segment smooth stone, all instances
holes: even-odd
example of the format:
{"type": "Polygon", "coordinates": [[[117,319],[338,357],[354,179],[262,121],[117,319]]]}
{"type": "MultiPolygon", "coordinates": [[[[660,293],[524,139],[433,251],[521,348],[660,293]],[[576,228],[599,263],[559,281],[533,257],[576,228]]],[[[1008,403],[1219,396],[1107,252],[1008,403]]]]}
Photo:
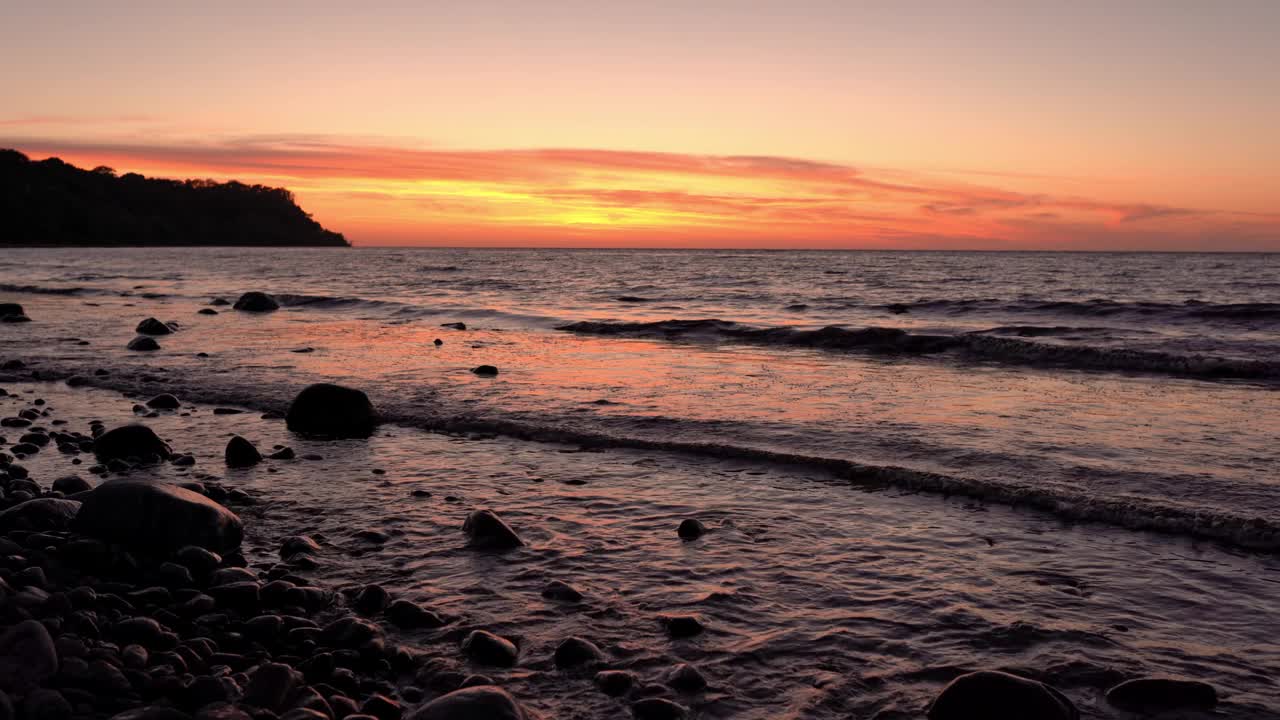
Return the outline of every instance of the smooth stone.
{"type": "Polygon", "coordinates": [[[145,352],[150,351],[155,351],[160,349],[160,345],[150,336],[140,335],[129,341],[126,347],[128,350],[145,352]]]}
{"type": "Polygon", "coordinates": [[[283,663],[269,662],[258,666],[248,676],[248,681],[244,689],[243,703],[272,710],[279,710],[303,681],[302,675],[292,667],[283,663]]]}
{"type": "Polygon", "coordinates": [[[508,693],[503,689],[491,686],[475,686],[456,690],[433,700],[420,707],[409,716],[409,720],[532,720],[532,716],[508,693]]]}
{"type": "Polygon", "coordinates": [[[286,418],[286,424],[289,430],[308,435],[344,438],[358,438],[370,436],[378,423],[377,414],[367,395],[358,390],[328,383],[320,383],[308,386],[298,394],[290,405],[286,418]]]}
{"type": "Polygon", "coordinates": [[[93,486],[86,480],[77,475],[67,475],[54,480],[51,486],[52,490],[63,493],[68,496],[81,492],[90,490],[93,486]]]}
{"type": "Polygon", "coordinates": [[[0,532],[8,532],[12,530],[43,531],[60,531],[69,528],[81,507],[81,501],[58,498],[34,498],[15,505],[0,513],[0,532]]]}
{"type": "Polygon", "coordinates": [[[677,531],[679,537],[685,540],[693,540],[699,538],[706,532],[706,528],[699,520],[692,518],[687,518],[680,523],[677,531]]]}
{"type": "Polygon", "coordinates": [[[576,603],[582,601],[583,597],[582,593],[573,587],[564,582],[557,580],[553,580],[541,591],[541,595],[545,598],[563,602],[576,603]]]}
{"type": "Polygon", "coordinates": [[[605,662],[605,656],[598,646],[591,642],[579,637],[569,637],[562,641],[557,647],[554,653],[554,661],[558,668],[566,668],[598,664],[605,662]]]}
{"type": "Polygon", "coordinates": [[[524,544],[512,528],[505,523],[497,514],[489,510],[478,510],[471,513],[466,519],[463,526],[463,530],[470,538],[469,546],[482,548],[501,549],[518,547],[524,544]]]}
{"type": "Polygon", "coordinates": [[[1200,681],[1161,677],[1143,677],[1122,682],[1106,692],[1106,699],[1112,705],[1126,711],[1138,713],[1160,713],[1181,710],[1210,710],[1218,704],[1217,690],[1211,685],[1200,681]]]}
{"type": "Polygon", "coordinates": [[[301,553],[321,553],[321,548],[310,536],[300,535],[287,537],[282,543],[279,553],[281,558],[286,558],[301,553]]]}
{"type": "Polygon", "coordinates": [[[229,441],[224,451],[225,462],[228,467],[238,468],[249,467],[262,462],[262,455],[252,443],[239,435],[235,435],[229,441]]]}
{"type": "Polygon", "coordinates": [[[210,308],[202,308],[196,312],[199,314],[206,315],[218,315],[217,311],[210,308]]]}
{"type": "Polygon", "coordinates": [[[267,457],[274,460],[291,460],[295,458],[295,451],[291,448],[285,447],[271,453],[267,457]]]}
{"type": "Polygon", "coordinates": [[[123,459],[131,457],[141,458],[153,455],[166,459],[172,455],[171,448],[146,425],[132,424],[115,428],[105,432],[94,440],[93,451],[96,457],[101,461],[112,459],[123,459]]]}
{"type": "Polygon", "coordinates": [[[399,720],[403,713],[403,709],[399,702],[379,693],[375,693],[365,700],[360,707],[360,713],[377,718],[379,720],[399,720]]]}
{"type": "MultiPolygon", "coordinates": [[[[637,701],[631,704],[631,710],[634,717],[638,720],[680,720],[686,717],[688,713],[687,708],[668,699],[657,697],[648,697],[637,701]]],[[[970,720],[979,720],[977,717],[970,720]]]]}
{"type": "Polygon", "coordinates": [[[379,613],[387,607],[390,601],[389,593],[379,585],[369,585],[362,588],[356,596],[352,606],[362,615],[373,615],[379,613]]]}
{"type": "Polygon", "coordinates": [[[707,688],[707,681],[700,671],[696,668],[686,663],[682,663],[675,666],[665,679],[665,685],[682,692],[696,692],[707,688]]]}
{"type": "Polygon", "coordinates": [[[0,636],[0,690],[11,693],[24,693],[47,678],[51,677],[58,671],[59,661],[53,640],[43,624],[35,620],[25,620],[14,625],[0,636]]]}
{"type": "Polygon", "coordinates": [[[146,402],[146,406],[155,409],[173,410],[180,408],[181,403],[177,397],[168,393],[164,393],[153,397],[146,402]]]}
{"type": "Polygon", "coordinates": [[[1061,693],[1047,684],[998,671],[978,671],[960,676],[951,681],[932,702],[927,711],[928,720],[970,720],[977,717],[986,720],[1024,720],[1031,717],[1040,720],[1078,720],[1079,713],[1072,703],[1061,693]]]}
{"type": "Polygon", "coordinates": [[[193,574],[205,575],[218,568],[222,562],[221,556],[202,547],[190,545],[180,548],[174,555],[175,559],[182,565],[189,569],[193,574]]]}
{"type": "Polygon", "coordinates": [[[411,601],[401,599],[390,602],[385,611],[385,615],[392,624],[404,629],[441,627],[446,623],[439,615],[411,601]]]}
{"type": "Polygon", "coordinates": [[[499,374],[499,371],[497,367],[492,365],[480,365],[471,370],[472,373],[480,376],[495,376],[499,374]]]}
{"type": "Polygon", "coordinates": [[[250,291],[241,295],[234,304],[232,309],[249,312],[268,312],[277,310],[280,306],[278,302],[270,295],[259,291],[250,291]]]}
{"type": "Polygon", "coordinates": [[[594,681],[597,687],[608,696],[615,697],[623,695],[630,691],[636,682],[636,676],[629,671],[613,670],[606,670],[597,673],[594,677],[594,681]]]}
{"type": "Polygon", "coordinates": [[[153,317],[148,317],[137,325],[134,332],[145,335],[154,335],[158,336],[171,334],[176,329],[169,324],[160,321],[153,317]]]}
{"type": "Polygon", "coordinates": [[[705,628],[699,619],[694,616],[673,616],[664,619],[664,624],[668,633],[675,638],[683,638],[692,637],[701,634],[705,628]]]}
{"type": "Polygon", "coordinates": [[[239,548],[243,535],[243,525],[239,517],[223,506],[197,493],[172,485],[154,482],[129,480],[113,480],[79,495],[82,505],[72,525],[73,529],[88,535],[131,545],[164,549],[175,549],[193,544],[219,553],[239,548]]]}
{"type": "Polygon", "coordinates": [[[511,641],[484,630],[476,630],[469,633],[462,643],[461,649],[464,654],[473,661],[482,664],[503,667],[515,667],[518,657],[518,649],[511,641]]]}
{"type": "Polygon", "coordinates": [[[466,324],[462,322],[441,323],[440,327],[445,327],[460,330],[466,330],[467,328],[466,324]]]}

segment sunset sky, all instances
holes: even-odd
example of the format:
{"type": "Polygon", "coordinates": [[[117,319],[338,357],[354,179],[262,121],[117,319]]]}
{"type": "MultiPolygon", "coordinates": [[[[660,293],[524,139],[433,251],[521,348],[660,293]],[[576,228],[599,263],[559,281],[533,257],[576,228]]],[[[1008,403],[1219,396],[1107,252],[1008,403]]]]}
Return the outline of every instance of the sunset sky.
{"type": "Polygon", "coordinates": [[[1280,250],[1280,2],[858,2],[854,1],[726,2],[258,2],[250,3],[22,2],[0,10],[0,147],[158,176],[230,178],[290,187],[319,221],[359,244],[1280,250]]]}

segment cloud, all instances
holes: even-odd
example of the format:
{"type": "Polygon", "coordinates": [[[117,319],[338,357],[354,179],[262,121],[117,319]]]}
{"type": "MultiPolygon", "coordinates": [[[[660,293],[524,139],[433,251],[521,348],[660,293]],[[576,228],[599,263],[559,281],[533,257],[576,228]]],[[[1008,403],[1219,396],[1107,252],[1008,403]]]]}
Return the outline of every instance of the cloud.
{"type": "Polygon", "coordinates": [[[1091,249],[1198,248],[1205,249],[1280,249],[1280,216],[1240,214],[1151,203],[1119,203],[1090,198],[1023,193],[992,185],[980,186],[925,174],[764,155],[722,155],[573,148],[465,150],[371,141],[359,142],[318,135],[253,135],[188,142],[107,141],[45,137],[0,137],[0,146],[12,146],[33,156],[55,155],[83,165],[107,164],[127,172],[229,178],[288,185],[321,220],[359,240],[413,237],[435,242],[453,238],[573,237],[603,244],[723,243],[734,237],[744,244],[774,243],[778,246],[875,246],[1091,249]]]}

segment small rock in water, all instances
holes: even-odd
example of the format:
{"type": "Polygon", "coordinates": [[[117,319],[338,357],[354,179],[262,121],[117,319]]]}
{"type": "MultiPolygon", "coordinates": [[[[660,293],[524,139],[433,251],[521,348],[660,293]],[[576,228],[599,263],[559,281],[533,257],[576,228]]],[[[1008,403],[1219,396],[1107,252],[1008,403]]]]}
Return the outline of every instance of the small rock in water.
{"type": "Polygon", "coordinates": [[[353,603],[353,607],[362,615],[371,616],[383,611],[389,605],[390,597],[387,591],[379,585],[368,585],[360,590],[353,603]]]}
{"type": "Polygon", "coordinates": [[[498,369],[492,365],[481,365],[472,369],[471,372],[480,376],[495,376],[499,374],[498,369]]]}
{"type": "Polygon", "coordinates": [[[23,306],[17,303],[7,303],[0,303],[0,317],[14,315],[24,315],[25,313],[23,306]]]}
{"type": "Polygon", "coordinates": [[[497,514],[489,510],[478,510],[471,513],[464,522],[463,530],[470,538],[470,546],[479,548],[502,549],[518,547],[524,544],[512,528],[505,523],[497,514]]]}
{"type": "Polygon", "coordinates": [[[286,538],[282,543],[279,553],[281,558],[285,558],[302,553],[321,553],[321,548],[315,540],[306,535],[299,535],[286,538]]]}
{"type": "Polygon", "coordinates": [[[262,461],[262,456],[253,444],[241,436],[237,435],[231,438],[226,447],[224,455],[226,464],[230,467],[237,468],[247,467],[255,465],[262,461]]]}
{"type": "Polygon", "coordinates": [[[442,327],[450,328],[460,330],[466,330],[467,328],[466,324],[462,322],[452,322],[450,323],[445,323],[441,324],[441,328],[442,327]]]}
{"type": "Polygon", "coordinates": [[[127,345],[127,349],[134,351],[155,351],[160,349],[160,346],[152,337],[140,335],[131,340],[127,345]]]}
{"type": "Polygon", "coordinates": [[[461,647],[463,653],[473,661],[482,664],[503,667],[514,667],[517,661],[518,651],[513,642],[484,630],[474,630],[464,640],[461,647]]]}
{"type": "Polygon", "coordinates": [[[678,528],[678,536],[685,540],[693,540],[702,536],[706,531],[706,527],[698,520],[694,518],[687,518],[681,522],[678,528]]]}
{"type": "Polygon", "coordinates": [[[172,394],[165,393],[156,396],[147,401],[146,406],[155,409],[175,410],[179,408],[181,404],[178,398],[172,394]]]}
{"type": "Polygon", "coordinates": [[[293,449],[288,447],[284,447],[271,453],[267,456],[269,459],[280,460],[291,460],[295,458],[295,453],[293,449]]]}
{"type": "Polygon", "coordinates": [[[631,710],[634,717],[638,720],[681,720],[687,716],[688,712],[687,708],[668,699],[657,697],[648,697],[632,703],[631,710]]]}
{"type": "Polygon", "coordinates": [[[235,408],[215,407],[213,411],[213,415],[230,415],[243,413],[244,411],[235,408]]]}
{"type": "Polygon", "coordinates": [[[51,487],[52,490],[60,492],[68,496],[80,492],[92,489],[92,485],[86,480],[77,475],[67,475],[54,480],[51,487]]]}
{"type": "Polygon", "coordinates": [[[554,659],[556,666],[561,669],[586,665],[595,665],[605,662],[604,653],[594,643],[579,637],[569,637],[560,643],[555,650],[554,659]]]}
{"type": "Polygon", "coordinates": [[[697,692],[707,688],[707,681],[700,671],[686,663],[680,663],[667,676],[665,684],[670,687],[681,692],[697,692]]]}
{"type": "Polygon", "coordinates": [[[279,309],[280,305],[273,297],[265,293],[257,291],[243,293],[240,297],[234,304],[233,309],[241,311],[252,312],[269,312],[279,309]]]}
{"type": "Polygon", "coordinates": [[[582,593],[566,583],[558,580],[553,580],[543,589],[541,593],[544,598],[573,603],[580,602],[583,598],[582,593]]]}
{"type": "Polygon", "coordinates": [[[692,637],[700,634],[704,631],[704,627],[700,620],[694,616],[689,615],[687,616],[673,616],[664,618],[664,624],[668,633],[675,638],[683,638],[692,637]]]}
{"type": "Polygon", "coordinates": [[[1130,712],[1152,714],[1183,710],[1210,710],[1218,704],[1217,692],[1213,686],[1200,681],[1158,677],[1145,677],[1125,681],[1107,691],[1106,698],[1111,705],[1130,712]]]}
{"type": "Polygon", "coordinates": [[[218,315],[218,311],[214,310],[211,308],[204,308],[197,310],[198,314],[207,315],[218,315]]]}
{"type": "Polygon", "coordinates": [[[405,629],[442,627],[446,623],[439,615],[408,600],[401,599],[390,602],[385,611],[385,615],[392,624],[405,629]]]}
{"type": "Polygon", "coordinates": [[[928,720],[970,720],[977,718],[992,720],[1021,720],[1025,718],[1040,720],[1078,720],[1079,713],[1072,703],[1061,693],[1047,684],[998,671],[979,671],[958,676],[943,689],[927,710],[928,720]]]}
{"type": "Polygon", "coordinates": [[[594,680],[597,687],[608,696],[615,697],[623,695],[630,691],[637,681],[634,674],[628,671],[606,670],[596,674],[594,680]]]}
{"type": "Polygon", "coordinates": [[[441,339],[437,338],[432,342],[438,347],[443,345],[443,341],[441,339]]]}
{"type": "Polygon", "coordinates": [[[138,324],[135,331],[140,334],[149,335],[165,335],[173,333],[176,328],[153,317],[149,317],[138,324]]]}
{"type": "Polygon", "coordinates": [[[99,460],[122,459],[131,457],[140,458],[151,456],[167,459],[172,455],[170,447],[157,436],[150,428],[143,425],[133,424],[114,428],[95,438],[92,450],[99,460]]]}
{"type": "Polygon", "coordinates": [[[358,390],[331,384],[321,383],[309,386],[299,393],[292,402],[286,416],[286,425],[292,431],[304,434],[343,438],[369,437],[378,423],[377,414],[366,394],[358,390]]]}
{"type": "Polygon", "coordinates": [[[307,347],[297,348],[290,351],[290,352],[298,354],[305,354],[314,352],[316,350],[312,347],[307,347]]]}

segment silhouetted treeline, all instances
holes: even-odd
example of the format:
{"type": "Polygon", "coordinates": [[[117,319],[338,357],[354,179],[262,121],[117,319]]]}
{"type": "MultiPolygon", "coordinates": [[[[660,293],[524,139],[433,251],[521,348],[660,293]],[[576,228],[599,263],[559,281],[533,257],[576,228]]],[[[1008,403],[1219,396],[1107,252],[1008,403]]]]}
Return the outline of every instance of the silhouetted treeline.
{"type": "Polygon", "coordinates": [[[148,178],[133,172],[118,176],[112,168],[81,169],[54,158],[34,162],[18,151],[0,149],[0,246],[347,246],[344,235],[326,230],[299,207],[288,189],[208,180],[175,180],[148,178]]]}

